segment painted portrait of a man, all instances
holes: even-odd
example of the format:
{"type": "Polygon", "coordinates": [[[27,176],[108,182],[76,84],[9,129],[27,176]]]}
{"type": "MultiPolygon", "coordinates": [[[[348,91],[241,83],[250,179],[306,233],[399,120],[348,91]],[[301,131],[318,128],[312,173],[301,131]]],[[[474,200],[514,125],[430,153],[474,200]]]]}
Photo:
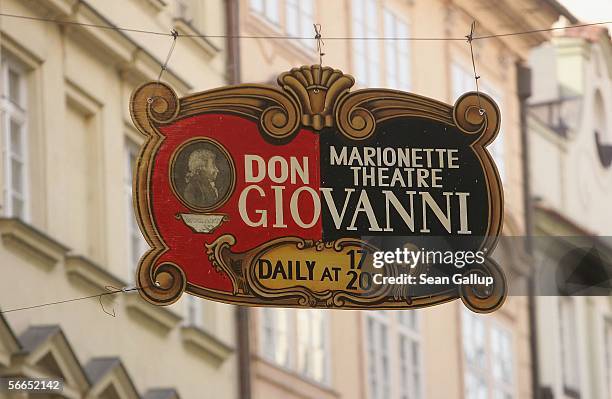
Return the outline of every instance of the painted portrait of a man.
{"type": "Polygon", "coordinates": [[[216,156],[212,151],[205,149],[200,149],[192,152],[188,159],[188,171],[185,178],[186,182],[186,187],[183,194],[186,201],[195,204],[200,207],[209,207],[219,200],[219,192],[216,186],[216,181],[219,171],[215,163],[216,156]]]}
{"type": "Polygon", "coordinates": [[[210,140],[203,139],[192,142],[181,148],[178,152],[173,165],[172,176],[174,190],[181,200],[191,208],[198,210],[208,210],[217,207],[225,201],[233,185],[233,168],[229,157],[219,144],[210,140]]]}

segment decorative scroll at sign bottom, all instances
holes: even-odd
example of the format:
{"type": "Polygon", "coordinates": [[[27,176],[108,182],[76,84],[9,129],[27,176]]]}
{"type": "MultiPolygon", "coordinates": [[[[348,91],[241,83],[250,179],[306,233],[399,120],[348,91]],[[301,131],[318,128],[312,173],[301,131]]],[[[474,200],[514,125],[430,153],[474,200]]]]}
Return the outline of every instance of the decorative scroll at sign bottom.
{"type": "Polygon", "coordinates": [[[486,149],[500,129],[500,110],[486,94],[466,93],[452,106],[410,93],[379,89],[350,90],[355,79],[331,68],[315,65],[292,69],[278,78],[279,87],[253,84],[230,86],[178,98],[171,88],[156,81],[139,87],[131,97],[132,120],[146,137],[137,165],[134,186],[134,206],[141,229],[152,247],[140,261],[136,278],[145,299],[156,304],[173,304],[184,292],[228,303],[268,306],[367,309],[417,308],[460,298],[473,311],[489,312],[501,307],[507,293],[504,273],[490,258],[502,225],[502,189],[496,168],[486,149]]]}

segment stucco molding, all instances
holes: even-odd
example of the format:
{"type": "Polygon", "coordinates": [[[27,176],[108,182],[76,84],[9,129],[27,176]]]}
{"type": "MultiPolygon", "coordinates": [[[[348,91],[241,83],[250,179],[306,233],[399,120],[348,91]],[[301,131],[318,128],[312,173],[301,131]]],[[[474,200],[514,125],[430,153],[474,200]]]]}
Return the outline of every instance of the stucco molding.
{"type": "Polygon", "coordinates": [[[119,289],[127,284],[99,265],[84,256],[75,254],[68,254],[65,259],[65,270],[68,276],[82,281],[92,286],[97,290],[102,292],[110,286],[119,289]]]}
{"type": "Polygon", "coordinates": [[[12,368],[14,368],[13,375],[20,375],[37,378],[49,378],[60,374],[65,381],[63,395],[68,398],[78,398],[90,388],[90,384],[71,344],[59,325],[39,325],[30,327],[18,337],[22,346],[22,351],[13,357],[12,368]]]}
{"type": "Polygon", "coordinates": [[[199,37],[194,35],[202,35],[202,33],[200,32],[188,22],[181,18],[175,18],[174,21],[175,28],[180,35],[190,35],[182,39],[189,39],[198,46],[205,54],[209,60],[220,53],[221,50],[205,37],[199,37]]]}
{"type": "MultiPolygon", "coordinates": [[[[125,33],[116,30],[91,28],[82,26],[68,26],[65,30],[67,36],[88,49],[92,50],[92,54],[96,55],[105,63],[115,63],[120,69],[130,71],[138,75],[140,80],[148,80],[156,77],[163,62],[125,33]]],[[[86,3],[79,2],[70,16],[66,16],[64,19],[80,23],[115,26],[115,24],[86,3]]],[[[189,92],[192,88],[190,84],[169,67],[163,77],[181,92],[189,92]]]]}
{"type": "Polygon", "coordinates": [[[49,268],[55,266],[68,253],[69,248],[60,243],[41,231],[17,218],[0,218],[0,236],[4,247],[13,252],[21,256],[25,256],[34,260],[38,265],[49,268]]]}
{"type": "Polygon", "coordinates": [[[21,347],[19,342],[5,318],[0,313],[0,366],[5,367],[5,368],[10,366],[11,356],[21,350],[21,347]]]}
{"type": "Polygon", "coordinates": [[[84,399],[96,399],[104,396],[104,392],[111,386],[119,393],[120,398],[127,399],[140,399],[140,396],[128,372],[119,358],[111,357],[92,358],[85,367],[85,370],[92,386],[84,399]]]}
{"type": "Polygon", "coordinates": [[[146,0],[146,3],[151,5],[151,6],[155,8],[155,10],[159,12],[163,10],[168,4],[167,1],[163,0],[146,0]]]}
{"type": "Polygon", "coordinates": [[[161,307],[150,304],[141,298],[141,296],[135,293],[129,293],[125,295],[125,305],[128,312],[134,315],[143,316],[150,321],[158,325],[163,331],[167,332],[178,326],[182,320],[182,317],[168,308],[161,307]]]}
{"type": "MultiPolygon", "coordinates": [[[[258,44],[261,48],[263,53],[268,53],[270,58],[274,58],[278,56],[292,60],[289,64],[296,64],[311,63],[317,61],[317,54],[314,47],[308,47],[301,41],[294,41],[292,40],[284,41],[285,46],[273,45],[268,47],[266,39],[253,39],[253,42],[258,44]]],[[[240,25],[243,33],[255,36],[271,36],[282,35],[281,28],[272,24],[256,14],[250,12],[246,15],[242,16],[240,25]]],[[[313,30],[312,44],[315,44],[314,32],[313,30]]]]}
{"type": "Polygon", "coordinates": [[[553,131],[547,124],[542,121],[536,116],[531,113],[528,116],[528,120],[529,130],[535,133],[539,136],[544,139],[552,145],[556,146],[561,153],[566,153],[568,149],[568,140],[553,131]]]}
{"type": "Polygon", "coordinates": [[[257,378],[266,382],[276,387],[281,390],[301,396],[306,392],[310,393],[310,397],[314,397],[326,399],[340,398],[340,393],[333,389],[330,385],[307,378],[292,370],[274,364],[262,357],[257,355],[252,356],[253,364],[252,362],[253,373],[257,378]]]}
{"type": "Polygon", "coordinates": [[[216,367],[220,366],[235,350],[234,348],[226,344],[207,331],[197,327],[191,326],[185,326],[181,328],[181,336],[185,345],[192,346],[201,351],[210,358],[212,364],[216,367]]]}

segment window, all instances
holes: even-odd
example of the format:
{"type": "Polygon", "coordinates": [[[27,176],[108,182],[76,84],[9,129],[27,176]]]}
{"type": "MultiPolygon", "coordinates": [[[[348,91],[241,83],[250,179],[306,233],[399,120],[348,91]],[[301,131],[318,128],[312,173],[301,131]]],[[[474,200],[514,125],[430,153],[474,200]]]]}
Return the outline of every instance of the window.
{"type": "Polygon", "coordinates": [[[124,188],[124,194],[125,196],[128,232],[128,252],[129,278],[132,283],[134,280],[137,266],[141,256],[145,253],[148,248],[147,244],[140,230],[136,220],[134,211],[132,189],[133,175],[138,157],[138,146],[131,141],[127,141],[125,150],[126,162],[126,166],[124,188]]]}
{"type": "MultiPolygon", "coordinates": [[[[375,40],[353,40],[353,60],[355,73],[360,85],[372,87],[380,86],[380,58],[379,41],[375,40]]],[[[376,16],[377,12],[376,0],[355,0],[351,2],[352,8],[352,37],[377,37],[378,35],[376,16]]]]}
{"type": "Polygon", "coordinates": [[[421,397],[421,369],[420,364],[421,360],[419,331],[418,326],[418,314],[414,311],[401,311],[398,314],[399,323],[398,328],[400,344],[400,376],[401,386],[400,399],[415,399],[421,397]]]}
{"type": "Polygon", "coordinates": [[[513,382],[514,377],[513,366],[513,351],[512,336],[510,331],[475,314],[464,308],[462,318],[462,333],[464,360],[466,365],[464,378],[466,399],[485,399],[489,398],[500,399],[514,399],[513,382]]]}
{"type": "Polygon", "coordinates": [[[192,295],[185,295],[185,315],[184,324],[187,326],[192,326],[201,328],[203,327],[202,300],[199,298],[192,295]]]}
{"type": "Polygon", "coordinates": [[[262,308],[262,355],[270,361],[284,367],[290,367],[289,349],[289,309],[262,308]]]}
{"type": "Polygon", "coordinates": [[[398,397],[402,399],[417,399],[422,397],[421,353],[418,315],[417,311],[384,312],[376,312],[366,315],[366,325],[367,375],[370,399],[384,399],[392,397],[398,397]]]}
{"type": "MultiPolygon", "coordinates": [[[[405,90],[406,91],[410,89],[411,75],[409,42],[404,40],[400,41],[389,40],[385,42],[385,70],[386,86],[393,89],[405,90]]],[[[389,10],[385,8],[384,13],[384,36],[397,38],[402,37],[409,37],[409,29],[408,25],[389,10]]]]}
{"type": "Polygon", "coordinates": [[[606,371],[607,381],[608,397],[612,399],[612,319],[608,319],[605,325],[605,330],[606,352],[606,371]]]}
{"type": "Polygon", "coordinates": [[[511,399],[513,396],[513,366],[512,343],[512,338],[510,333],[504,329],[497,326],[493,326],[490,333],[491,343],[491,359],[494,385],[493,390],[493,397],[496,399],[511,399]]]}
{"type": "MultiPolygon", "coordinates": [[[[383,86],[394,89],[409,90],[411,85],[411,68],[410,61],[411,57],[410,42],[403,40],[389,40],[385,41],[373,40],[353,40],[353,68],[360,85],[368,87],[378,87],[383,86]],[[381,59],[384,59],[384,65],[381,65],[381,59]]],[[[358,38],[395,37],[410,37],[409,25],[405,20],[388,8],[381,8],[377,6],[377,0],[355,0],[351,2],[352,8],[352,36],[358,38]],[[379,17],[383,20],[382,25],[378,23],[379,17]]]]}
{"type": "Polygon", "coordinates": [[[577,324],[574,298],[569,297],[559,297],[559,315],[561,343],[562,373],[564,389],[566,393],[575,396],[579,393],[578,354],[576,326],[577,324]]]}
{"type": "Polygon", "coordinates": [[[465,362],[467,366],[465,370],[465,386],[467,399],[486,399],[488,396],[488,390],[486,373],[487,373],[485,341],[485,326],[483,320],[470,313],[468,313],[464,310],[462,321],[462,333],[465,362]]]}
{"type": "Polygon", "coordinates": [[[9,217],[15,217],[24,220],[28,220],[29,214],[28,194],[27,127],[26,80],[24,69],[9,57],[3,54],[1,69],[2,89],[0,101],[0,107],[3,136],[2,140],[4,171],[4,214],[9,217]]]}
{"type": "Polygon", "coordinates": [[[609,168],[612,164],[612,134],[607,127],[605,104],[600,89],[595,92],[593,111],[594,113],[594,130],[595,140],[598,156],[601,163],[604,168],[609,168]]]}
{"type": "MultiPolygon", "coordinates": [[[[290,36],[299,37],[307,37],[309,38],[314,36],[314,0],[286,0],[286,19],[285,23],[286,27],[286,31],[290,36]]],[[[302,39],[302,43],[306,46],[310,47],[314,47],[315,43],[314,39],[302,39]]]]}
{"type": "Polygon", "coordinates": [[[253,12],[262,16],[266,20],[271,23],[278,26],[280,25],[279,0],[250,0],[250,7],[253,12]]]}
{"type": "MultiPolygon", "coordinates": [[[[472,91],[476,91],[475,81],[473,73],[457,64],[453,62],[451,71],[452,85],[452,102],[456,101],[460,96],[466,92],[472,91]]],[[[494,159],[502,181],[505,180],[504,144],[503,121],[502,117],[502,125],[496,139],[487,148],[489,152],[494,159]]],[[[479,81],[479,87],[480,91],[490,96],[498,105],[503,114],[503,99],[498,91],[492,86],[479,81]]]]}
{"type": "Polygon", "coordinates": [[[296,37],[306,37],[300,41],[305,46],[312,48],[315,46],[313,23],[315,23],[314,9],[314,0],[288,0],[280,2],[277,0],[250,0],[250,7],[253,13],[258,15],[268,22],[277,27],[289,36],[296,37]]]}
{"type": "Polygon", "coordinates": [[[390,394],[390,376],[389,353],[389,338],[388,315],[384,313],[367,316],[367,328],[368,340],[367,344],[368,350],[368,379],[370,390],[370,399],[382,399],[389,398],[390,394]]]}
{"type": "Polygon", "coordinates": [[[297,310],[264,308],[261,311],[261,353],[264,358],[284,368],[290,369],[311,380],[324,384],[329,384],[329,372],[328,335],[327,331],[328,321],[326,311],[315,309],[301,309],[297,310]]]}
{"type": "Polygon", "coordinates": [[[298,360],[297,369],[299,373],[316,381],[323,382],[327,382],[328,374],[328,369],[326,353],[327,351],[327,341],[325,333],[325,314],[323,310],[315,309],[302,309],[296,310],[297,322],[298,351],[297,362],[298,360]]]}

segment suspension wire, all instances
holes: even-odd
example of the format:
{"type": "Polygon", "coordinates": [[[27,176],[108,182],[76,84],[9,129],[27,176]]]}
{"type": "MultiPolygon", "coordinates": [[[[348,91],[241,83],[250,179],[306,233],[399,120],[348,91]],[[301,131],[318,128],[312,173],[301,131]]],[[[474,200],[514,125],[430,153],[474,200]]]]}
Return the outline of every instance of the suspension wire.
{"type": "MultiPolygon", "coordinates": [[[[172,33],[148,30],[135,28],[131,28],[63,20],[58,20],[49,18],[37,17],[5,13],[0,13],[0,16],[25,20],[53,23],[67,25],[74,25],[95,28],[128,32],[157,35],[162,36],[176,36],[172,33]]],[[[462,41],[466,38],[456,37],[360,37],[331,36],[324,39],[329,40],[339,40],[343,41],[358,40],[391,41],[462,41]]],[[[568,29],[572,29],[592,26],[612,24],[612,21],[604,21],[600,22],[587,23],[561,27],[546,28],[524,31],[495,34],[472,37],[472,40],[481,40],[502,37],[533,34],[568,29]]],[[[259,39],[298,40],[313,39],[313,37],[307,36],[267,35],[239,35],[183,34],[182,37],[217,38],[252,39],[259,39]]]]}
{"type": "Polygon", "coordinates": [[[484,115],[485,111],[482,106],[481,101],[479,86],[479,82],[480,76],[477,74],[473,48],[473,44],[472,43],[474,39],[473,36],[475,31],[476,25],[476,21],[473,21],[471,25],[470,33],[466,36],[467,42],[469,45],[474,76],[477,96],[480,115],[484,115]]]}

